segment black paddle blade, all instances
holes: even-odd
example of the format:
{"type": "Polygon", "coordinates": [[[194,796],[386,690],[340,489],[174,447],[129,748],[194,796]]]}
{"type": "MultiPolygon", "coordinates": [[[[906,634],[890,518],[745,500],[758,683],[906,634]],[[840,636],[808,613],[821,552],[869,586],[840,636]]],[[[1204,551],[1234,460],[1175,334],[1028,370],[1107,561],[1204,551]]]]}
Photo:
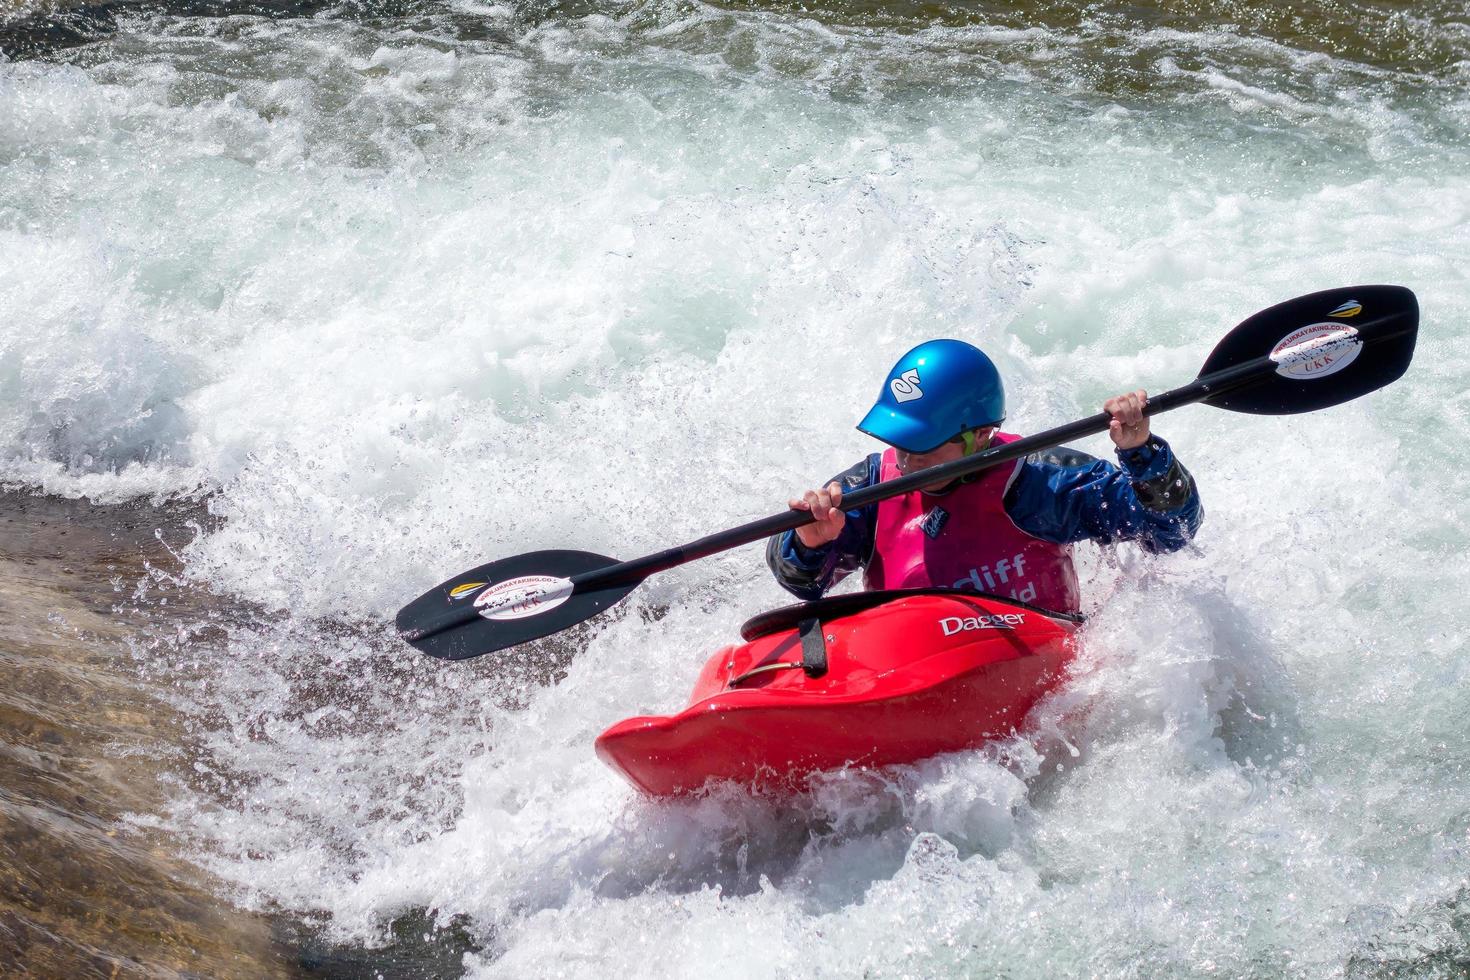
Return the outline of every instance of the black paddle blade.
{"type": "Polygon", "coordinates": [[[1255,314],[1238,325],[1215,348],[1199,373],[1201,379],[1266,358],[1276,361],[1275,370],[1252,374],[1251,383],[1238,387],[1223,382],[1220,393],[1204,398],[1205,404],[1242,413],[1277,415],[1303,413],[1340,404],[1389,384],[1404,374],[1413,356],[1419,318],[1418,302],[1410,289],[1392,285],[1367,285],[1322,291],[1292,299],[1255,314]]]}
{"type": "Polygon", "coordinates": [[[547,550],[496,561],[471,569],[433,588],[400,610],[394,623],[402,639],[428,655],[447,660],[468,659],[556,633],[601,612],[631,592],[640,582],[579,592],[569,580],[572,576],[616,564],[618,560],[583,551],[547,550]]]}

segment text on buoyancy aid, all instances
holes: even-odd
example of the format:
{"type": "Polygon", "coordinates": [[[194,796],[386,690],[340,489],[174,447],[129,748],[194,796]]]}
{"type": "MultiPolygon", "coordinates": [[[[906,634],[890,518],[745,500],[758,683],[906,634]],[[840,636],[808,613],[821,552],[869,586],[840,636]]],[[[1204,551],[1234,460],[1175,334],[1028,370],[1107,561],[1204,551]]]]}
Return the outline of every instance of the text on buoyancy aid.
{"type": "MultiPolygon", "coordinates": [[[[970,568],[969,573],[954,583],[953,588],[971,588],[977,591],[999,594],[999,587],[1015,580],[1018,584],[1025,576],[1024,566],[1025,560],[1024,554],[1019,553],[1008,559],[1003,558],[995,562],[993,568],[989,564],[970,568]]],[[[1027,582],[1022,589],[1012,588],[1006,595],[1022,602],[1034,602],[1037,595],[1035,582],[1027,582]]]]}

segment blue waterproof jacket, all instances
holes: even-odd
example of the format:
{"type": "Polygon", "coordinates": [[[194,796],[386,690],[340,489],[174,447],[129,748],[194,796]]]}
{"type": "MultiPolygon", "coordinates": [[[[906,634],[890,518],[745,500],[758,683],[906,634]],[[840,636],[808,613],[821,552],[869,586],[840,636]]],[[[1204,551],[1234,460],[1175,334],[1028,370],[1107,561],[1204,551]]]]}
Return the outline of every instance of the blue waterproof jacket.
{"type": "MultiPolygon", "coordinates": [[[[1066,447],[1026,456],[1003,501],[1006,513],[1021,531],[1043,540],[1062,543],[1090,540],[1103,544],[1132,540],[1148,552],[1173,552],[1192,540],[1204,516],[1194,480],[1163,439],[1153,435],[1141,447],[1117,452],[1122,468],[1066,447]]],[[[769,539],[766,559],[781,586],[801,599],[814,599],[869,561],[874,547],[877,503],[857,510],[847,510],[847,522],[836,540],[818,549],[806,549],[792,530],[769,539]]],[[[875,453],[831,479],[841,485],[845,494],[874,484],[879,478],[881,455],[875,453]]]]}

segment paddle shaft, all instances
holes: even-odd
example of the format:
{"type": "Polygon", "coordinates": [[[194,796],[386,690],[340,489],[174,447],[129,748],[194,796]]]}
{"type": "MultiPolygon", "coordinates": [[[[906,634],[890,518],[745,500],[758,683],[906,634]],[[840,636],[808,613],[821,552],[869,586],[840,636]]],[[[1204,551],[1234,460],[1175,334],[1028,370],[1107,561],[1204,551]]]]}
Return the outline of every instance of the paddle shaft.
{"type": "MultiPolygon", "coordinates": [[[[944,483],[1057,445],[1108,430],[1112,416],[1103,412],[966,457],[844,494],[841,506],[848,511],[925,487],[944,483]]],[[[582,573],[571,578],[576,593],[640,581],[656,573],[733,548],[758,541],[815,522],[810,512],[793,509],[636,559],[582,573]]],[[[1269,357],[1262,357],[1197,378],[1184,386],[1148,398],[1144,414],[1153,416],[1240,387],[1276,370],[1279,364],[1269,357]]]]}
{"type": "MultiPolygon", "coordinates": [[[[1361,285],[1315,292],[1273,305],[1239,323],[1216,345],[1192,382],[1149,399],[1143,412],[1153,416],[1194,402],[1237,413],[1265,415],[1300,414],[1336,406],[1394,382],[1409,369],[1416,341],[1420,310],[1411,290],[1394,285],[1361,285]]],[[[650,575],[814,522],[808,510],[787,511],[625,563],[590,552],[563,550],[540,551],[493,561],[466,571],[433,588],[399,610],[394,622],[400,636],[420,650],[440,659],[460,660],[525,644],[582,622],[618,603],[650,575]]],[[[1105,431],[1112,421],[1108,413],[1101,413],[935,467],[845,494],[842,507],[852,509],[955,479],[1074,440],[1105,431]]]]}

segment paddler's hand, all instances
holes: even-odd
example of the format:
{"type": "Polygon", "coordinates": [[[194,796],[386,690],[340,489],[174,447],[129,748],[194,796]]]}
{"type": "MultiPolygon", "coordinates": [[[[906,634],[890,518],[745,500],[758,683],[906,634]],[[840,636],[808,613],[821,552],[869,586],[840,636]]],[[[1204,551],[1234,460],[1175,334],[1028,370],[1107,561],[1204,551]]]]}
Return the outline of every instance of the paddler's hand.
{"type": "Polygon", "coordinates": [[[1141,389],[1108,399],[1103,406],[1103,411],[1113,416],[1109,426],[1109,434],[1116,447],[1120,450],[1132,449],[1142,445],[1147,441],[1150,431],[1149,419],[1143,412],[1147,399],[1146,392],[1141,389]]]}
{"type": "Polygon", "coordinates": [[[835,480],[824,488],[807,491],[802,498],[789,500],[791,509],[812,512],[816,522],[797,528],[795,532],[802,546],[808,549],[820,548],[836,539],[845,525],[846,515],[840,506],[842,498],[842,488],[835,480]]]}

